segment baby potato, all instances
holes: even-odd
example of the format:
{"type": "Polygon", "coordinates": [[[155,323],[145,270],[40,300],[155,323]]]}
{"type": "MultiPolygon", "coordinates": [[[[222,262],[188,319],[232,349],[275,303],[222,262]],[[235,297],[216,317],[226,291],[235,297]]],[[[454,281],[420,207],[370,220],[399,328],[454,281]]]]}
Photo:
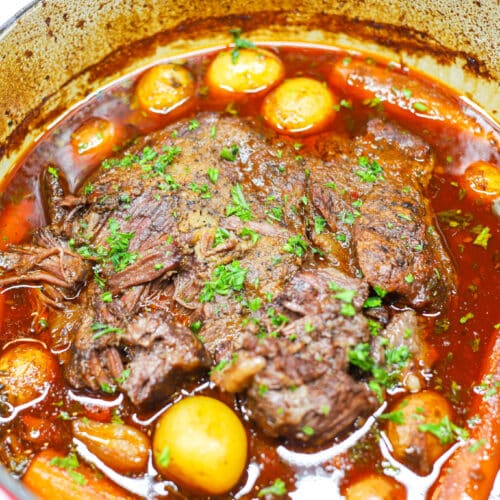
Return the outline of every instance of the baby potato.
{"type": "Polygon", "coordinates": [[[101,158],[112,152],[113,147],[117,141],[117,131],[115,125],[110,121],[106,119],[98,117],[92,117],[84,122],[75,130],[71,136],[71,145],[75,155],[97,155],[101,158]]]}
{"type": "Polygon", "coordinates": [[[405,496],[403,488],[393,480],[387,477],[376,474],[370,474],[356,482],[347,488],[345,496],[346,500],[396,500],[405,496]]]}
{"type": "Polygon", "coordinates": [[[145,72],[141,77],[137,85],[135,93],[138,103],[141,109],[149,113],[165,115],[175,110],[180,111],[185,109],[185,106],[194,94],[195,90],[195,85],[193,77],[188,69],[178,64],[166,63],[154,66],[145,72]]]}
{"type": "Polygon", "coordinates": [[[470,196],[476,199],[492,200],[500,196],[500,168],[490,163],[483,161],[478,161],[469,165],[461,178],[460,183],[470,196]]]}
{"type": "Polygon", "coordinates": [[[449,402],[437,392],[430,390],[425,390],[418,393],[407,395],[396,407],[394,412],[398,412],[401,418],[397,421],[389,420],[387,428],[387,435],[393,447],[394,456],[409,467],[419,473],[425,475],[431,471],[434,461],[448,448],[448,444],[442,444],[438,438],[431,433],[422,431],[418,428],[424,424],[439,424],[445,417],[452,418],[452,411],[449,402]]]}
{"type": "Polygon", "coordinates": [[[38,397],[43,391],[46,384],[52,383],[55,379],[59,371],[57,361],[55,357],[41,345],[33,342],[24,342],[22,343],[17,343],[7,348],[0,356],[0,382],[4,387],[3,391],[6,393],[9,403],[15,406],[24,404],[38,397]]]}
{"type": "Polygon", "coordinates": [[[82,441],[92,453],[93,453],[107,465],[123,473],[134,473],[143,472],[146,470],[150,447],[149,439],[143,432],[131,426],[118,423],[105,423],[94,421],[87,419],[77,419],[72,422],[73,435],[82,441]]]}
{"type": "Polygon", "coordinates": [[[239,49],[239,57],[233,62],[233,50],[220,51],[209,67],[206,76],[207,84],[213,93],[234,98],[236,94],[257,93],[268,90],[274,86],[283,79],[285,72],[283,63],[277,56],[268,50],[260,49],[239,49]]]}
{"type": "Polygon", "coordinates": [[[153,454],[156,466],[165,477],[182,484],[194,492],[209,495],[218,495],[226,493],[234,487],[240,478],[245,468],[247,457],[247,437],[242,423],[230,408],[218,400],[204,396],[193,396],[176,403],[161,416],[157,424],[153,439],[153,454]]]}
{"type": "Polygon", "coordinates": [[[262,107],[262,114],[266,122],[277,131],[287,134],[308,134],[318,132],[325,128],[333,119],[335,115],[334,105],[336,104],[336,98],[326,85],[314,79],[306,77],[299,77],[286,80],[265,97],[262,107]]]}

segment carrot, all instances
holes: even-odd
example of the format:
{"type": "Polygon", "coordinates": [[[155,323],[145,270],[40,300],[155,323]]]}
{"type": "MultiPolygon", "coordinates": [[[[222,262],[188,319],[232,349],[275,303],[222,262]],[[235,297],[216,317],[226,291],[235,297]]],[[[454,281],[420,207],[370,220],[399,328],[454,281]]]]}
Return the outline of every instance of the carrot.
{"type": "MultiPolygon", "coordinates": [[[[17,244],[23,239],[31,228],[28,217],[33,211],[35,204],[34,198],[24,198],[19,204],[9,204],[2,212],[0,216],[0,251],[6,250],[9,244],[17,244]]],[[[5,295],[0,293],[0,329],[3,322],[5,302],[5,295]]]]}
{"type": "Polygon", "coordinates": [[[331,85],[340,88],[353,97],[363,101],[368,106],[375,106],[379,103],[383,105],[386,112],[403,119],[411,119],[418,121],[424,126],[431,128],[436,125],[455,128],[458,132],[467,132],[473,135],[487,137],[476,122],[462,111],[458,101],[452,98],[435,85],[427,84],[418,80],[414,75],[408,76],[386,67],[353,60],[345,60],[336,64],[331,71],[329,79],[331,85]]]}
{"type": "Polygon", "coordinates": [[[36,495],[40,498],[50,500],[56,499],[61,500],[86,500],[133,499],[133,496],[87,466],[80,464],[74,453],[64,456],[51,449],[47,449],[35,456],[22,480],[25,485],[36,495]]]}
{"type": "Polygon", "coordinates": [[[487,500],[500,465],[500,389],[498,385],[500,381],[500,335],[494,334],[481,371],[482,375],[480,389],[475,391],[469,415],[471,419],[480,419],[479,423],[470,429],[470,436],[464,445],[455,451],[443,468],[436,488],[432,496],[432,500],[447,500],[463,498],[473,498],[477,500],[487,500]]]}
{"type": "Polygon", "coordinates": [[[28,218],[32,213],[34,208],[35,202],[34,198],[24,198],[19,204],[9,204],[2,212],[0,216],[0,250],[5,250],[9,244],[17,244],[25,237],[31,227],[28,218]]]}

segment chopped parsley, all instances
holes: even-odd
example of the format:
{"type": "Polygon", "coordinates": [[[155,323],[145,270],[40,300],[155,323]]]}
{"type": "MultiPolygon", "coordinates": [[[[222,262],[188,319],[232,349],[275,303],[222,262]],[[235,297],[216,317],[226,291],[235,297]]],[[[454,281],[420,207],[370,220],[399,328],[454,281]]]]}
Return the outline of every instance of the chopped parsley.
{"type": "Polygon", "coordinates": [[[241,184],[238,183],[231,188],[232,205],[226,206],[226,216],[237,215],[243,222],[250,221],[254,218],[253,217],[250,206],[245,198],[241,184]]]}
{"type": "Polygon", "coordinates": [[[474,318],[474,314],[470,312],[469,312],[463,316],[459,319],[460,324],[464,324],[468,322],[470,320],[474,318]]]}
{"type": "Polygon", "coordinates": [[[218,227],[216,231],[213,246],[215,247],[219,245],[225,241],[230,238],[231,234],[229,231],[224,228],[220,227],[218,227]]]}
{"type": "Polygon", "coordinates": [[[209,186],[205,183],[201,185],[199,185],[193,182],[189,183],[189,188],[195,193],[199,194],[202,199],[210,199],[212,196],[209,186]]]}
{"type": "Polygon", "coordinates": [[[302,427],[302,432],[307,436],[313,436],[315,432],[313,428],[309,426],[306,425],[302,427]]]}
{"type": "Polygon", "coordinates": [[[316,216],[314,219],[314,231],[318,234],[324,233],[327,222],[324,218],[320,216],[316,216]]]}
{"type": "MultiPolygon", "coordinates": [[[[483,226],[480,230],[473,242],[474,245],[480,246],[486,250],[487,248],[488,242],[492,235],[490,232],[490,228],[487,226],[483,226]]],[[[475,227],[472,232],[475,232],[474,229],[476,229],[475,227]]]]}
{"type": "Polygon", "coordinates": [[[421,112],[427,112],[429,108],[428,107],[426,104],[417,101],[412,104],[412,106],[416,111],[421,112]]]}
{"type": "Polygon", "coordinates": [[[220,265],[213,270],[212,280],[204,284],[199,298],[200,302],[209,302],[213,300],[216,294],[226,296],[232,291],[240,291],[242,290],[246,275],[249,270],[242,268],[239,261],[233,260],[232,262],[226,265],[220,265]]]}
{"type": "Polygon", "coordinates": [[[59,170],[55,167],[53,166],[49,166],[47,169],[48,173],[56,179],[58,179],[59,175],[59,170]]]}
{"type": "Polygon", "coordinates": [[[95,332],[92,338],[96,340],[108,334],[112,333],[116,333],[121,336],[124,332],[124,329],[98,322],[94,322],[91,326],[91,332],[95,332]]]}
{"type": "Polygon", "coordinates": [[[75,452],[71,452],[65,457],[61,457],[57,456],[51,459],[49,463],[51,466],[66,470],[72,479],[78,484],[82,486],[86,484],[86,479],[84,475],[74,470],[79,466],[79,462],[75,452]]]}
{"type": "Polygon", "coordinates": [[[216,168],[208,168],[207,173],[207,175],[212,183],[215,184],[217,183],[218,178],[219,174],[219,170],[216,168]]]}
{"type": "Polygon", "coordinates": [[[452,423],[447,415],[438,423],[424,423],[419,425],[418,429],[423,432],[427,432],[432,434],[439,439],[441,445],[445,445],[449,444],[459,439],[468,439],[468,431],[452,423]]]}
{"type": "Polygon", "coordinates": [[[235,28],[229,30],[229,32],[233,38],[234,47],[231,53],[231,59],[233,64],[237,63],[240,56],[240,49],[255,48],[255,44],[251,41],[247,39],[241,37],[242,32],[242,28],[235,28]]]}
{"type": "Polygon", "coordinates": [[[137,252],[129,253],[129,245],[135,234],[134,232],[123,233],[119,231],[119,222],[110,217],[108,224],[110,232],[110,236],[106,240],[109,246],[109,250],[107,254],[107,258],[112,264],[116,272],[122,271],[131,264],[135,262],[138,256],[137,252]]]}
{"type": "Polygon", "coordinates": [[[378,419],[387,420],[388,420],[395,423],[399,425],[404,424],[404,415],[402,411],[403,410],[398,410],[391,412],[382,414],[377,417],[378,419]]]}
{"type": "Polygon", "coordinates": [[[238,153],[239,153],[239,146],[233,143],[230,147],[224,146],[221,151],[220,156],[221,158],[232,162],[236,161],[238,153]]]}
{"type": "Polygon", "coordinates": [[[169,466],[170,460],[170,455],[171,455],[169,446],[165,446],[162,450],[158,458],[158,463],[161,467],[165,468],[169,466]]]}
{"type": "Polygon", "coordinates": [[[295,236],[290,237],[287,242],[283,247],[284,251],[295,255],[301,258],[305,253],[307,249],[307,243],[300,234],[295,236]]]}
{"type": "Polygon", "coordinates": [[[383,172],[382,168],[376,160],[370,161],[368,157],[364,156],[358,157],[358,164],[362,169],[355,171],[359,178],[364,182],[376,183],[379,180],[384,180],[383,172]]]}
{"type": "Polygon", "coordinates": [[[191,119],[188,126],[188,130],[192,131],[198,129],[200,125],[199,121],[195,119],[191,119]]]}
{"type": "Polygon", "coordinates": [[[267,487],[261,489],[258,494],[258,497],[262,497],[268,495],[281,496],[286,495],[287,491],[285,483],[282,479],[278,478],[274,482],[273,484],[267,487]]]}
{"type": "Polygon", "coordinates": [[[246,227],[243,227],[241,231],[240,236],[243,237],[249,236],[253,244],[256,244],[261,237],[261,235],[257,232],[256,231],[246,227]]]}

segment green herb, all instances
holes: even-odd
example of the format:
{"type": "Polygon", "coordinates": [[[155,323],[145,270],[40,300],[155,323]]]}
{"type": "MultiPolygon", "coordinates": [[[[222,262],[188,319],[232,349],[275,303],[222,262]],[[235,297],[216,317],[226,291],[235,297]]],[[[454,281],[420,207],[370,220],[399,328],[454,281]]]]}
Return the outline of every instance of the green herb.
{"type": "Polygon", "coordinates": [[[207,173],[208,176],[210,180],[213,184],[216,184],[218,179],[219,174],[219,170],[216,168],[208,168],[207,173]]]}
{"type": "Polygon", "coordinates": [[[428,106],[421,102],[414,102],[412,105],[415,110],[420,112],[424,112],[428,111],[428,106]]]}
{"type": "Polygon", "coordinates": [[[58,416],[59,419],[65,421],[71,420],[71,417],[68,412],[64,411],[61,411],[58,416]]]}
{"type": "Polygon", "coordinates": [[[86,484],[86,478],[82,474],[75,471],[75,468],[79,467],[79,462],[77,457],[74,452],[70,452],[66,457],[56,457],[52,458],[49,464],[58,468],[66,470],[72,479],[77,483],[82,486],[86,484]]]}
{"type": "Polygon", "coordinates": [[[193,182],[189,183],[189,188],[195,193],[200,194],[202,199],[209,199],[212,197],[209,186],[205,183],[201,185],[199,185],[193,182]]]}
{"type": "Polygon", "coordinates": [[[451,228],[464,228],[470,225],[473,219],[473,215],[470,213],[465,213],[464,215],[461,209],[453,209],[449,210],[438,212],[438,218],[440,222],[445,223],[451,228]]]}
{"type": "Polygon", "coordinates": [[[210,138],[214,139],[215,138],[217,133],[217,129],[215,125],[212,125],[210,131],[210,138]]]}
{"type": "Polygon", "coordinates": [[[112,385],[105,383],[101,383],[100,387],[102,391],[108,394],[114,394],[116,391],[116,387],[112,385]]]}
{"type": "Polygon", "coordinates": [[[340,216],[340,219],[342,223],[349,225],[353,225],[355,221],[360,215],[359,211],[356,210],[352,212],[348,211],[343,211],[340,216]]]}
{"type": "Polygon", "coordinates": [[[105,324],[98,322],[96,322],[91,325],[91,331],[96,332],[91,339],[96,340],[110,333],[116,333],[121,336],[125,331],[121,328],[115,327],[105,324]]]}
{"type": "Polygon", "coordinates": [[[314,325],[309,321],[307,321],[304,325],[304,329],[305,333],[310,333],[314,331],[315,329],[314,325]]]}
{"type": "Polygon", "coordinates": [[[454,424],[450,420],[448,416],[446,416],[438,423],[426,423],[418,425],[418,429],[423,432],[427,432],[432,434],[439,439],[441,445],[445,445],[449,444],[459,439],[468,439],[468,431],[454,424]]]}
{"type": "Polygon", "coordinates": [[[487,248],[488,242],[492,235],[490,232],[490,228],[486,226],[484,226],[479,233],[475,239],[474,238],[473,244],[476,245],[480,246],[486,250],[487,248]]]}
{"type": "Polygon", "coordinates": [[[283,218],[283,209],[279,206],[272,206],[270,210],[266,210],[265,213],[268,218],[277,222],[282,222],[283,218]]]}
{"type": "Polygon", "coordinates": [[[108,223],[110,232],[110,236],[106,240],[109,246],[107,257],[112,264],[116,272],[123,271],[126,267],[135,262],[138,256],[137,252],[129,252],[130,241],[134,238],[135,233],[133,232],[125,233],[119,232],[119,223],[115,219],[110,218],[108,223]]]}
{"type": "Polygon", "coordinates": [[[106,291],[101,294],[101,300],[106,303],[108,303],[112,302],[113,298],[112,294],[110,291],[106,291]]]}
{"type": "Polygon", "coordinates": [[[369,106],[370,108],[374,108],[381,104],[383,100],[381,98],[377,97],[374,97],[372,98],[365,99],[362,101],[363,105],[369,106]]]}
{"type": "Polygon", "coordinates": [[[87,183],[84,187],[83,191],[84,195],[89,195],[93,193],[94,191],[94,187],[92,183],[87,183]]]}
{"type": "Polygon", "coordinates": [[[468,322],[470,320],[474,318],[474,314],[470,312],[469,312],[463,316],[459,319],[460,324],[464,324],[468,322]]]}
{"type": "Polygon", "coordinates": [[[376,183],[379,180],[384,180],[383,172],[382,168],[376,160],[370,161],[367,156],[362,156],[358,158],[358,163],[362,170],[357,170],[356,173],[360,179],[364,182],[376,183]]]}
{"type": "Polygon", "coordinates": [[[404,415],[402,411],[403,410],[398,410],[392,412],[380,414],[377,418],[384,420],[388,420],[395,423],[399,425],[404,424],[404,415]]]}
{"type": "Polygon", "coordinates": [[[372,308],[381,306],[382,302],[382,301],[381,297],[377,297],[379,296],[375,297],[368,297],[365,302],[363,306],[365,308],[372,308]]]}
{"type": "Polygon", "coordinates": [[[205,283],[200,295],[200,302],[209,302],[213,300],[216,294],[226,296],[232,291],[238,291],[242,290],[245,278],[249,270],[242,268],[239,261],[235,260],[228,264],[216,267],[213,273],[213,278],[210,282],[205,283]]]}
{"type": "Polygon", "coordinates": [[[229,365],[229,361],[227,359],[223,359],[215,366],[210,370],[210,374],[217,372],[223,371],[225,367],[229,365]]]}
{"type": "Polygon", "coordinates": [[[131,370],[129,369],[125,369],[121,372],[123,373],[116,379],[115,379],[118,384],[123,384],[129,377],[131,373],[131,370]]]}
{"type": "Polygon", "coordinates": [[[198,334],[202,327],[202,323],[201,320],[198,320],[198,321],[191,323],[189,326],[190,329],[195,335],[198,334]]]}
{"type": "Polygon", "coordinates": [[[375,336],[379,336],[378,335],[382,329],[382,325],[378,322],[370,318],[367,319],[368,325],[368,327],[371,335],[375,336]]]}
{"type": "Polygon", "coordinates": [[[402,92],[403,96],[407,98],[408,100],[411,97],[412,93],[412,91],[408,89],[404,88],[406,89],[402,89],[402,92]]]}
{"type": "Polygon", "coordinates": [[[412,220],[412,218],[406,214],[402,213],[397,213],[397,216],[401,219],[411,222],[412,220]]]}
{"type": "Polygon", "coordinates": [[[314,231],[318,234],[320,234],[324,232],[327,223],[325,219],[324,218],[320,216],[316,216],[314,219],[314,231]]]}
{"type": "Polygon", "coordinates": [[[215,247],[219,245],[225,241],[230,238],[231,234],[229,231],[224,228],[220,227],[218,227],[215,234],[214,242],[213,246],[215,247]]]}
{"type": "Polygon", "coordinates": [[[305,253],[307,249],[307,244],[301,235],[295,235],[297,236],[290,237],[287,242],[283,247],[284,251],[295,255],[301,258],[305,253]]]}
{"type": "Polygon", "coordinates": [[[42,329],[46,328],[48,327],[48,323],[46,318],[40,318],[38,321],[39,324],[42,329]]]}
{"type": "Polygon", "coordinates": [[[48,173],[56,179],[58,179],[59,175],[59,171],[56,167],[50,166],[47,169],[48,173]]]}
{"type": "Polygon", "coordinates": [[[275,326],[280,326],[290,322],[290,319],[286,316],[280,313],[277,313],[275,309],[272,307],[270,307],[267,312],[268,317],[271,319],[271,323],[275,326]]]}
{"type": "Polygon", "coordinates": [[[413,274],[410,273],[404,277],[405,282],[409,284],[413,283],[414,282],[414,278],[413,274]]]}
{"type": "Polygon", "coordinates": [[[345,242],[347,239],[346,235],[342,233],[336,233],[335,235],[335,239],[340,242],[345,242]]]}
{"type": "Polygon", "coordinates": [[[116,425],[120,425],[124,424],[124,422],[119,413],[118,409],[114,408],[112,412],[112,415],[111,422],[116,425]]]}
{"type": "Polygon", "coordinates": [[[232,206],[226,206],[226,216],[236,215],[241,220],[245,222],[250,221],[254,218],[253,217],[250,206],[246,200],[243,191],[241,184],[239,183],[231,187],[232,206]]]}
{"type": "Polygon", "coordinates": [[[254,230],[251,229],[246,227],[243,227],[240,233],[241,237],[250,236],[250,238],[253,244],[256,244],[261,237],[261,235],[254,230]]]}
{"type": "Polygon", "coordinates": [[[402,346],[391,348],[385,351],[386,362],[394,366],[400,367],[405,366],[407,362],[411,356],[409,349],[406,345],[402,345],[402,346]]]}
{"type": "Polygon", "coordinates": [[[169,446],[165,446],[162,450],[159,457],[158,458],[158,464],[163,468],[167,468],[170,462],[170,457],[171,455],[169,446]]]}
{"type": "Polygon", "coordinates": [[[313,436],[315,433],[314,429],[311,427],[306,425],[302,427],[302,432],[307,436],[313,436]]]}
{"type": "Polygon", "coordinates": [[[239,152],[239,146],[233,143],[230,147],[224,146],[221,151],[220,156],[223,159],[233,162],[237,159],[237,156],[239,152]]]}
{"type": "Polygon", "coordinates": [[[345,99],[341,99],[340,103],[339,103],[341,107],[343,107],[347,109],[351,109],[352,107],[352,103],[349,101],[345,99]]]}
{"type": "Polygon", "coordinates": [[[287,491],[285,483],[283,480],[278,478],[274,482],[273,484],[267,487],[260,490],[257,497],[262,497],[268,495],[281,496],[286,495],[287,491]]]}
{"type": "Polygon", "coordinates": [[[241,37],[242,32],[242,28],[236,28],[234,29],[230,29],[229,32],[233,37],[233,42],[235,46],[234,47],[231,53],[231,59],[233,64],[236,64],[239,58],[240,54],[240,49],[255,48],[255,44],[249,40],[245,39],[241,37]]]}
{"type": "Polygon", "coordinates": [[[256,298],[249,300],[247,306],[248,304],[248,308],[253,312],[255,312],[261,308],[262,302],[260,298],[256,297],[256,298]]]}
{"type": "Polygon", "coordinates": [[[487,443],[486,439],[480,439],[475,441],[469,446],[468,450],[470,453],[474,453],[480,450],[481,448],[487,444],[487,443]]]}
{"type": "Polygon", "coordinates": [[[188,126],[188,130],[192,131],[198,128],[199,128],[200,124],[198,120],[194,119],[191,119],[188,126]]]}

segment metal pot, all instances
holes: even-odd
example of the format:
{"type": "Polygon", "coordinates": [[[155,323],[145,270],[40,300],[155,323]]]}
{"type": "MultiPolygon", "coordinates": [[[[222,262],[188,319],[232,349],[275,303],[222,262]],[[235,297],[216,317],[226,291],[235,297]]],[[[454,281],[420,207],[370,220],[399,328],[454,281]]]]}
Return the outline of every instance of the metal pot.
{"type": "MultiPolygon", "coordinates": [[[[234,0],[200,0],[196,2],[165,0],[35,0],[21,13],[4,25],[0,34],[0,178],[5,176],[30,144],[78,102],[119,76],[162,58],[229,42],[228,28],[240,25],[253,40],[281,40],[308,43],[333,44],[354,50],[360,49],[403,62],[433,76],[459,91],[490,113],[494,120],[500,121],[500,52],[499,47],[500,5],[498,0],[411,0],[305,0],[260,1],[234,0]]],[[[0,469],[0,482],[12,494],[0,492],[0,498],[32,498],[0,469]]]]}

